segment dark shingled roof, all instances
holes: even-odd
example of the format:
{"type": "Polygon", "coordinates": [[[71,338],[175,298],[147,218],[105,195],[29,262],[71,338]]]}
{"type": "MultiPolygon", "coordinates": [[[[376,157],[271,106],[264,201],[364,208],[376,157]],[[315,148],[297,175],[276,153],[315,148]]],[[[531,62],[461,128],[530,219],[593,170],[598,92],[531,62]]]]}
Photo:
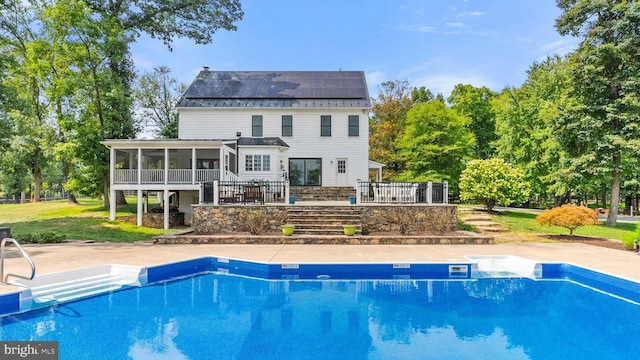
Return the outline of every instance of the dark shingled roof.
{"type": "Polygon", "coordinates": [[[252,138],[245,137],[238,138],[238,146],[271,146],[290,147],[283,140],[278,137],[253,138],[252,138]]]}
{"type": "Polygon", "coordinates": [[[199,74],[178,102],[177,107],[362,107],[367,108],[371,106],[364,73],[360,71],[286,71],[282,72],[256,71],[210,71],[205,68],[199,74]]]}

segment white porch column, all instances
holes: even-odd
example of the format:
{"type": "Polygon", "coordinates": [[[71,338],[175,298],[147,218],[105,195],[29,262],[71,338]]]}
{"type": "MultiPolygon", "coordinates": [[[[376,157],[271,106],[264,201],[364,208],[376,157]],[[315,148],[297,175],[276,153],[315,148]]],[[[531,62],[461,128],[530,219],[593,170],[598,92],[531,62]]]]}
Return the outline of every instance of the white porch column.
{"type": "Polygon", "coordinates": [[[196,148],[192,148],[192,184],[196,184],[198,182],[197,179],[196,175],[197,171],[196,166],[197,168],[197,157],[196,148]]]}
{"type": "Polygon", "coordinates": [[[426,195],[427,204],[432,204],[432,195],[433,183],[430,179],[427,183],[427,190],[426,188],[427,194],[426,195]]]}
{"type": "Polygon", "coordinates": [[[112,188],[114,183],[116,166],[116,152],[115,150],[112,146],[110,149],[110,168],[109,172],[110,180],[110,188],[112,188]]]}
{"type": "Polygon", "coordinates": [[[109,199],[109,219],[111,220],[115,220],[116,218],[116,191],[111,186],[110,190],[109,199]]]}
{"type": "Polygon", "coordinates": [[[138,157],[137,176],[137,184],[141,185],[142,169],[142,148],[138,148],[138,157]]]}
{"type": "Polygon", "coordinates": [[[228,179],[226,178],[227,172],[226,174],[227,165],[225,161],[225,157],[226,151],[224,146],[222,147],[221,147],[219,152],[220,156],[220,160],[219,179],[217,180],[227,181],[228,179]]]}
{"type": "Polygon", "coordinates": [[[169,192],[166,188],[163,191],[163,200],[164,220],[164,230],[169,229],[169,192]]]}
{"type": "Polygon", "coordinates": [[[110,169],[109,174],[110,172],[109,201],[109,220],[115,220],[116,216],[116,207],[115,194],[115,190],[113,190],[113,186],[115,170],[115,150],[112,146],[110,149],[110,169]]]}
{"type": "Polygon", "coordinates": [[[143,201],[142,190],[138,188],[137,193],[137,213],[136,211],[137,217],[137,226],[142,226],[143,224],[143,201]]]}
{"type": "Polygon", "coordinates": [[[169,166],[169,149],[165,147],[164,152],[164,184],[168,184],[169,166]]]}

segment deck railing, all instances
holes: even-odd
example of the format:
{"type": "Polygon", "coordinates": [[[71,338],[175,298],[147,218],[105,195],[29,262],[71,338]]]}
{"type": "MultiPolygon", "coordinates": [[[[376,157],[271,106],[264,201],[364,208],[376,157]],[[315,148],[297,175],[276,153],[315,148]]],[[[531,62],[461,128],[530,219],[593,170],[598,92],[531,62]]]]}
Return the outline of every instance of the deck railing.
{"type": "MultiPolygon", "coordinates": [[[[140,175],[140,184],[165,184],[165,169],[144,169],[140,170],[134,169],[115,169],[113,182],[116,184],[138,184],[138,178],[140,175]]],[[[168,175],[166,184],[195,184],[205,182],[211,182],[220,178],[220,170],[216,169],[196,169],[194,178],[192,169],[169,169],[167,172],[168,175]]]]}
{"type": "Polygon", "coordinates": [[[225,204],[236,203],[287,203],[287,196],[289,188],[288,182],[284,181],[216,181],[201,184],[203,187],[201,203],[225,204]]]}
{"type": "Polygon", "coordinates": [[[434,183],[430,181],[422,183],[414,182],[391,182],[359,181],[356,186],[358,203],[377,203],[400,204],[425,203],[428,204],[444,204],[448,203],[448,184],[446,181],[442,183],[434,183]]]}

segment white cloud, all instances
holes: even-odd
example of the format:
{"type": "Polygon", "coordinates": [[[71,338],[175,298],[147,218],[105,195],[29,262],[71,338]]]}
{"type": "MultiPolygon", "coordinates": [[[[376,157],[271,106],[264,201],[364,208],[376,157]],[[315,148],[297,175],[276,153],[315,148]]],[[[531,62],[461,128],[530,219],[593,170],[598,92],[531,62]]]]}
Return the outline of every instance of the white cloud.
{"type": "Polygon", "coordinates": [[[446,99],[450,94],[456,84],[470,84],[476,87],[480,87],[485,86],[495,91],[499,91],[504,84],[497,84],[492,80],[481,74],[470,71],[454,72],[440,72],[418,71],[414,71],[405,74],[405,76],[400,78],[408,80],[412,87],[424,87],[431,90],[433,94],[442,93],[446,99]]]}
{"type": "Polygon", "coordinates": [[[544,58],[548,55],[557,55],[562,56],[566,55],[570,53],[576,49],[578,45],[577,40],[571,41],[567,39],[562,39],[557,41],[545,44],[544,44],[538,48],[538,52],[539,51],[544,54],[544,58]]]}
{"type": "Polygon", "coordinates": [[[486,13],[488,12],[475,11],[470,13],[471,16],[480,16],[488,14],[486,13]]]}
{"type": "Polygon", "coordinates": [[[444,24],[447,26],[452,27],[454,27],[463,28],[467,26],[463,23],[459,22],[448,22],[444,24]]]}
{"type": "Polygon", "coordinates": [[[377,98],[378,92],[378,87],[381,83],[389,80],[383,72],[377,71],[371,72],[365,72],[368,88],[369,96],[373,98],[377,98]]]}

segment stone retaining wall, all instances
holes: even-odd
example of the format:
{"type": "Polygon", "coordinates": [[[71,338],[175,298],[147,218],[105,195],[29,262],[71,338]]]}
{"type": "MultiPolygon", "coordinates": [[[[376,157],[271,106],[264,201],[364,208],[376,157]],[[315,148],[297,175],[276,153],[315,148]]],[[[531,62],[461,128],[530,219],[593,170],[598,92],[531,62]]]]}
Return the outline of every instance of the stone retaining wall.
{"type": "Polygon", "coordinates": [[[340,236],[294,235],[290,236],[276,235],[249,235],[245,234],[221,235],[201,235],[190,233],[158,236],[154,238],[154,244],[305,244],[358,245],[472,245],[493,244],[493,237],[485,236],[480,234],[460,231],[455,234],[448,234],[443,236],[383,235],[370,235],[340,236]]]}
{"type": "MultiPolygon", "coordinates": [[[[362,225],[364,233],[387,232],[400,232],[400,223],[393,219],[401,219],[414,227],[413,231],[420,232],[428,231],[436,233],[438,229],[442,232],[456,231],[457,227],[457,207],[453,205],[375,205],[359,206],[362,216],[362,225]]],[[[253,212],[266,212],[267,222],[267,231],[279,231],[281,225],[287,221],[287,206],[279,205],[250,206],[244,205],[226,205],[222,206],[204,205],[195,205],[192,209],[192,228],[195,234],[208,234],[238,232],[246,231],[241,220],[241,214],[249,214],[253,212]]],[[[354,207],[348,205],[344,207],[352,208],[354,207]]]]}
{"type": "MultiPolygon", "coordinates": [[[[164,213],[144,213],[142,219],[142,226],[153,228],[164,228],[164,213]]],[[[179,212],[173,212],[169,214],[169,227],[172,228],[180,227],[185,225],[184,218],[185,213],[179,212]]],[[[137,224],[137,215],[132,215],[130,216],[126,216],[118,217],[117,220],[134,224],[137,224]]]]}

